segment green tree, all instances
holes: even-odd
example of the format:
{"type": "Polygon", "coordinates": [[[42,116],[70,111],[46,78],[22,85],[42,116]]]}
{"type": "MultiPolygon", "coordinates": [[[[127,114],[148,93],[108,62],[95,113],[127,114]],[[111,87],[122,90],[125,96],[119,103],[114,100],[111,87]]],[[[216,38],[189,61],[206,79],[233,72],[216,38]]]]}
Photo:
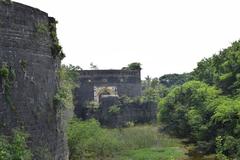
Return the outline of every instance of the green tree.
{"type": "Polygon", "coordinates": [[[160,84],[161,84],[169,88],[179,85],[181,85],[188,81],[192,79],[192,78],[191,74],[187,73],[182,73],[184,74],[167,74],[160,77],[159,80],[160,84]]]}
{"type": "Polygon", "coordinates": [[[192,74],[194,75],[195,79],[203,81],[211,85],[215,85],[222,89],[224,94],[236,95],[236,94],[240,93],[240,89],[239,91],[240,85],[240,41],[235,41],[237,42],[232,43],[232,45],[226,49],[220,51],[218,55],[213,55],[212,57],[203,59],[202,61],[198,63],[198,67],[196,68],[192,74]]]}
{"type": "Polygon", "coordinates": [[[207,126],[212,114],[213,114],[214,110],[208,110],[208,103],[212,101],[217,98],[220,92],[215,87],[211,87],[204,83],[197,81],[190,81],[180,86],[172,89],[168,95],[160,101],[159,105],[160,111],[160,120],[166,124],[169,130],[176,135],[182,137],[189,137],[195,140],[205,140],[210,137],[205,136],[205,131],[207,132],[209,131],[207,126]]]}
{"type": "Polygon", "coordinates": [[[141,70],[142,68],[141,67],[141,63],[137,62],[133,62],[135,63],[128,64],[128,66],[127,67],[123,67],[122,70],[141,70]]]}

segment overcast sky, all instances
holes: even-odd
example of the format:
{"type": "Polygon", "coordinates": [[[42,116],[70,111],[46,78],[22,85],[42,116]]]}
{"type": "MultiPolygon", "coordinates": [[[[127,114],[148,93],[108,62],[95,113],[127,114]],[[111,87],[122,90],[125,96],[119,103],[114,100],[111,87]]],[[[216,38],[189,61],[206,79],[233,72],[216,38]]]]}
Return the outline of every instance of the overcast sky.
{"type": "Polygon", "coordinates": [[[69,64],[78,65],[88,70],[91,62],[97,65],[100,69],[119,69],[132,62],[139,62],[143,64],[142,79],[148,75],[152,77],[158,77],[164,74],[190,72],[196,67],[198,61],[205,57],[210,57],[211,55],[228,46],[234,41],[240,39],[240,16],[240,0],[15,0],[17,1],[40,9],[46,12],[51,16],[55,17],[59,21],[58,28],[58,36],[65,52],[67,56],[62,63],[69,64]]]}

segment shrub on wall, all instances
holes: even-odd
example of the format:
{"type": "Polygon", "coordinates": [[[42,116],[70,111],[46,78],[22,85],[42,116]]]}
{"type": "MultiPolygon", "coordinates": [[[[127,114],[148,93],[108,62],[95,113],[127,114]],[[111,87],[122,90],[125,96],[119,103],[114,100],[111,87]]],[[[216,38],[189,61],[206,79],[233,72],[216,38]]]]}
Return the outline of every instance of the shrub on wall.
{"type": "Polygon", "coordinates": [[[122,70],[141,70],[142,68],[141,67],[141,63],[137,62],[133,62],[135,63],[128,64],[128,66],[127,67],[123,67],[122,70]]]}
{"type": "Polygon", "coordinates": [[[4,63],[0,69],[0,77],[2,81],[3,92],[5,97],[6,102],[9,104],[12,110],[15,110],[11,100],[11,89],[14,82],[16,78],[15,70],[9,66],[5,63],[4,63]]]}
{"type": "Polygon", "coordinates": [[[75,67],[71,66],[72,65],[66,66],[67,65],[62,65],[58,72],[60,81],[59,86],[59,88],[54,98],[54,103],[61,107],[66,108],[73,108],[74,104],[73,103],[73,93],[72,93],[74,88],[78,87],[77,83],[76,85],[76,80],[78,77],[78,73],[75,67]]]}

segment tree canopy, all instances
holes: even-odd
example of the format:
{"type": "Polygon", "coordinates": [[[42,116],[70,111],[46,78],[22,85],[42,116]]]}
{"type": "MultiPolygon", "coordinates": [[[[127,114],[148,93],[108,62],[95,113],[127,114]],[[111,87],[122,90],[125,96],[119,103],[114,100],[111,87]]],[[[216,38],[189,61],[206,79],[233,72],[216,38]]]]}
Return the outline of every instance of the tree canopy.
{"type": "Polygon", "coordinates": [[[141,67],[141,63],[137,62],[134,62],[130,64],[129,63],[127,67],[123,67],[122,70],[141,70],[142,68],[141,67]]]}
{"type": "Polygon", "coordinates": [[[191,73],[182,79],[180,75],[166,75],[160,78],[160,83],[170,86],[174,83],[173,87],[165,97],[160,99],[159,104],[159,111],[160,109],[159,120],[166,126],[165,130],[172,134],[181,137],[188,138],[197,144],[199,150],[206,152],[217,152],[217,159],[227,159],[227,157],[234,159],[240,157],[240,78],[240,41],[235,41],[232,45],[209,58],[205,58],[199,62],[197,68],[191,73]]]}
{"type": "Polygon", "coordinates": [[[232,43],[232,45],[226,49],[220,51],[218,55],[213,55],[212,57],[203,59],[203,60],[198,63],[198,66],[193,72],[194,77],[197,79],[207,83],[211,85],[215,85],[222,89],[224,93],[225,94],[229,94],[233,95],[235,94],[239,94],[240,90],[240,41],[235,41],[237,42],[232,43]]]}

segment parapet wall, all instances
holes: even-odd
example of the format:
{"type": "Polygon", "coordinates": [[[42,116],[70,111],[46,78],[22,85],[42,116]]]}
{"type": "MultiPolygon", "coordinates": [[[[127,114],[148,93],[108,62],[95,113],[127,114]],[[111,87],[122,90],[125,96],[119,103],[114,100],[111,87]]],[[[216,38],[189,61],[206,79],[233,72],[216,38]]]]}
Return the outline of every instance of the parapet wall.
{"type": "Polygon", "coordinates": [[[137,76],[138,79],[140,75],[140,70],[82,70],[81,72],[80,70],[81,77],[86,77],[97,76],[101,75],[99,76],[113,76],[113,75],[118,77],[125,76],[137,76]]]}
{"type": "Polygon", "coordinates": [[[37,9],[18,3],[11,3],[0,1],[0,68],[5,67],[12,73],[12,77],[6,77],[11,79],[7,79],[0,75],[0,134],[9,134],[13,128],[20,128],[25,130],[29,135],[28,144],[33,152],[34,154],[34,159],[41,160],[65,160],[68,156],[67,144],[64,135],[61,119],[58,115],[56,106],[53,103],[53,99],[58,87],[58,80],[57,71],[60,65],[60,59],[52,57],[52,49],[53,41],[48,27],[49,23],[49,18],[47,14],[37,9]],[[5,85],[8,80],[10,81],[10,89],[8,91],[5,85]]]}

